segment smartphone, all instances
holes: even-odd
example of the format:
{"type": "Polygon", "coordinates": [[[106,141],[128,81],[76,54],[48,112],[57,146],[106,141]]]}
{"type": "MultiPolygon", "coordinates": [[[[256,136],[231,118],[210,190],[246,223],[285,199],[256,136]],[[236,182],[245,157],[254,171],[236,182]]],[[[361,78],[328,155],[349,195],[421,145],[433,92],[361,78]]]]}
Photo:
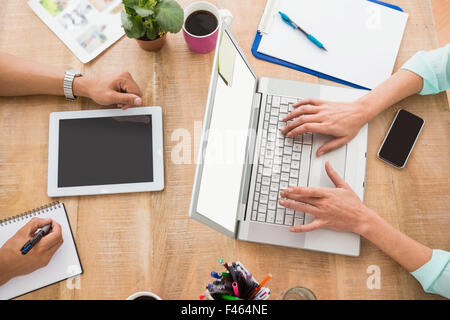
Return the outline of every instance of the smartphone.
{"type": "Polygon", "coordinates": [[[398,168],[402,168],[405,166],[411,152],[423,127],[424,123],[423,119],[401,108],[397,113],[393,122],[378,152],[378,158],[398,168]]]}

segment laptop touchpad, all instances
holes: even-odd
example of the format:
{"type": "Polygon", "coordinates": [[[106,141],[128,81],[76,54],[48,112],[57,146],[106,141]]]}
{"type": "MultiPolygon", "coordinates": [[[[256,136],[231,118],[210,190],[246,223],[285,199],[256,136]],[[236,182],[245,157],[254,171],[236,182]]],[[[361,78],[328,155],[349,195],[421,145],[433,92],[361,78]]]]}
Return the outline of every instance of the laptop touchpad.
{"type": "Polygon", "coordinates": [[[329,161],[333,169],[343,178],[345,177],[345,173],[346,151],[347,147],[346,145],[340,148],[333,151],[327,153],[319,157],[316,157],[317,149],[321,147],[325,143],[333,139],[332,137],[319,134],[315,134],[314,137],[313,153],[311,173],[309,186],[316,187],[335,187],[334,183],[330,179],[327,174],[325,168],[325,163],[329,161]]]}

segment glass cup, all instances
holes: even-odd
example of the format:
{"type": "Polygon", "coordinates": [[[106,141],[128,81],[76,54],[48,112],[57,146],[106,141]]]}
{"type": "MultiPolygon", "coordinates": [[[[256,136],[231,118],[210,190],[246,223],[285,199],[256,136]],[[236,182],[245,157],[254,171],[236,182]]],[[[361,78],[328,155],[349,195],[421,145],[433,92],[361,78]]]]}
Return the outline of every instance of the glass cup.
{"type": "Polygon", "coordinates": [[[317,300],[316,296],[315,295],[310,289],[297,286],[299,287],[295,287],[291,288],[284,292],[283,296],[282,294],[282,299],[285,300],[317,300]]]}

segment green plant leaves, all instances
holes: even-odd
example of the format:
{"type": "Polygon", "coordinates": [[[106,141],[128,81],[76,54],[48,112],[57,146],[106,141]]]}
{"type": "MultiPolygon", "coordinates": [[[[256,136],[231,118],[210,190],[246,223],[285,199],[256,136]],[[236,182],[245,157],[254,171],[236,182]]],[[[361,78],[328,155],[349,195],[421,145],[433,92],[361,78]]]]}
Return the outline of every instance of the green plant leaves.
{"type": "Polygon", "coordinates": [[[145,36],[149,40],[154,40],[159,36],[167,32],[176,33],[180,31],[184,21],[184,12],[180,5],[174,0],[122,0],[125,9],[121,16],[122,25],[128,37],[133,38],[140,38],[145,36]]]}
{"type": "Polygon", "coordinates": [[[139,0],[122,0],[122,2],[124,5],[125,10],[128,14],[132,15],[136,14],[135,13],[134,7],[139,5],[139,0]]]}
{"type": "Polygon", "coordinates": [[[180,31],[184,21],[184,13],[181,7],[176,1],[172,0],[161,0],[156,7],[156,14],[155,19],[163,30],[168,31],[166,32],[176,33],[180,31]]]}
{"type": "Polygon", "coordinates": [[[152,20],[148,20],[144,22],[144,26],[146,27],[146,36],[149,40],[153,40],[157,38],[158,34],[157,25],[156,27],[152,20]]]}
{"type": "Polygon", "coordinates": [[[124,6],[131,7],[138,6],[139,4],[139,0],[122,0],[122,4],[123,2],[124,6]]]}
{"type": "Polygon", "coordinates": [[[121,14],[122,25],[124,29],[127,36],[131,38],[141,38],[145,33],[144,24],[141,17],[139,16],[134,16],[127,14],[124,10],[121,14]]]}
{"type": "Polygon", "coordinates": [[[138,6],[134,6],[133,8],[137,14],[138,15],[144,18],[149,16],[153,14],[155,12],[152,9],[148,8],[143,8],[138,6]]]}

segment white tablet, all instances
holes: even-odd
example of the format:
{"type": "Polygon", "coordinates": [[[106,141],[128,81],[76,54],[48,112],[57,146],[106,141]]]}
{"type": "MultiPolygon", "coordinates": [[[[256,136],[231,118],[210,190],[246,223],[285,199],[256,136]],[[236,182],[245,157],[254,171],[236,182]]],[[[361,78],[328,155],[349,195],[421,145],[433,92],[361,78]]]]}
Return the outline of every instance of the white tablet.
{"type": "Polygon", "coordinates": [[[68,196],[151,191],[163,190],[164,183],[162,113],[160,107],[141,107],[124,110],[118,109],[50,113],[48,172],[48,195],[52,197],[57,196],[68,196]]]}

